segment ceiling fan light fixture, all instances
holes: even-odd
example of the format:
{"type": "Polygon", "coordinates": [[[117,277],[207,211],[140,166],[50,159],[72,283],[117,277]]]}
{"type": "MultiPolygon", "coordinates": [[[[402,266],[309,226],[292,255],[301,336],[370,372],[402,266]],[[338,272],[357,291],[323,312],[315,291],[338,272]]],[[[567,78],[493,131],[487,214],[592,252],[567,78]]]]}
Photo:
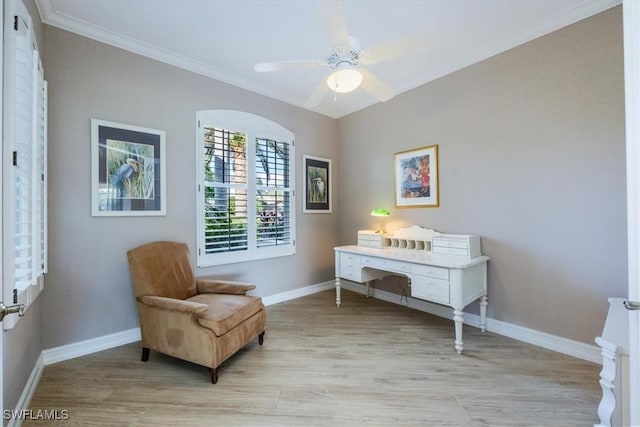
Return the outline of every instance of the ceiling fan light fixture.
{"type": "Polygon", "coordinates": [[[351,65],[337,67],[333,73],[327,78],[327,86],[333,91],[339,93],[346,93],[351,92],[358,88],[362,82],[363,77],[360,71],[351,65]]]}

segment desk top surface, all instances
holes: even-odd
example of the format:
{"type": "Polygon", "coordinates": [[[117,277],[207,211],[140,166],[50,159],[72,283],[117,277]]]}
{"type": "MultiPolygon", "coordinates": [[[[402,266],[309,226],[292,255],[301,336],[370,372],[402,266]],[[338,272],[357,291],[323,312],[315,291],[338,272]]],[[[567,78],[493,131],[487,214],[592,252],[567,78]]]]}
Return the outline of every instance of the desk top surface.
{"type": "Polygon", "coordinates": [[[409,249],[389,248],[371,248],[353,245],[341,246],[333,248],[337,252],[344,252],[395,260],[413,263],[451,268],[467,268],[488,261],[490,258],[484,255],[472,258],[467,258],[443,255],[435,255],[425,251],[409,249]]]}

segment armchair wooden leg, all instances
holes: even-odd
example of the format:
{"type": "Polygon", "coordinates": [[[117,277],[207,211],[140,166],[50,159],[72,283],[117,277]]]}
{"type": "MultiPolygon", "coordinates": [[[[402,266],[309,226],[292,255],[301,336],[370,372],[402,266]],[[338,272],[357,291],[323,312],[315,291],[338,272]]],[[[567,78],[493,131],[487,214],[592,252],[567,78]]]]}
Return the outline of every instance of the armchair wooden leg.
{"type": "Polygon", "coordinates": [[[259,342],[259,345],[263,345],[265,332],[263,330],[263,332],[259,334],[258,338],[259,342]]]}
{"type": "Polygon", "coordinates": [[[210,368],[211,378],[211,380],[212,384],[216,384],[218,379],[217,372],[217,368],[210,368]]]}
{"type": "Polygon", "coordinates": [[[142,350],[142,352],[141,361],[145,362],[149,360],[150,349],[148,348],[143,347],[142,350]]]}

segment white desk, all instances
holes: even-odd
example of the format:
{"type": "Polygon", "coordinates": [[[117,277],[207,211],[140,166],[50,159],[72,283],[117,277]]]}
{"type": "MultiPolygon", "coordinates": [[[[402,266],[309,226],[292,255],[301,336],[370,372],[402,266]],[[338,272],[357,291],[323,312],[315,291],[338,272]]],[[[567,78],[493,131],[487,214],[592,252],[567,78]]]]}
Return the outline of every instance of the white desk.
{"type": "Polygon", "coordinates": [[[429,252],[406,249],[387,248],[379,249],[356,246],[335,247],[335,268],[336,306],[341,307],[341,279],[367,284],[367,294],[369,290],[369,281],[383,278],[390,275],[401,275],[409,278],[412,297],[451,307],[453,308],[453,319],[455,323],[455,349],[460,354],[463,350],[462,332],[463,322],[463,310],[470,302],[480,299],[481,331],[486,331],[487,285],[487,262],[489,258],[485,256],[478,256],[471,259],[440,255],[433,255],[429,252]]]}

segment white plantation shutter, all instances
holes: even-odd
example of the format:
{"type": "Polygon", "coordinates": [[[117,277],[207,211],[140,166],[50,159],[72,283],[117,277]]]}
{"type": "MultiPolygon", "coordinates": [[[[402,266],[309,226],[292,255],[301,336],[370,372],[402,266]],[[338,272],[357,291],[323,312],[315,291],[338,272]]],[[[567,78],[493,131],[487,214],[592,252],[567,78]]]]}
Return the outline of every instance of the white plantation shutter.
{"type": "Polygon", "coordinates": [[[295,254],[294,154],[294,141],[293,134],[281,126],[264,118],[243,112],[223,110],[198,111],[198,145],[197,158],[198,188],[198,242],[197,265],[202,267],[237,262],[295,254]]]}
{"type": "Polygon", "coordinates": [[[204,189],[204,219],[206,225],[204,231],[205,253],[218,253],[248,250],[248,222],[247,199],[248,179],[246,160],[246,135],[219,128],[205,127],[204,144],[204,165],[198,164],[205,170],[204,189]]]}
{"type": "Polygon", "coordinates": [[[43,69],[36,50],[33,56],[38,65],[34,69],[35,74],[34,113],[34,131],[32,183],[33,215],[32,219],[33,229],[33,261],[32,265],[35,278],[47,273],[47,170],[47,83],[44,79],[43,69]]]}
{"type": "Polygon", "coordinates": [[[290,184],[289,165],[291,160],[289,143],[272,140],[258,137],[255,144],[256,156],[256,205],[257,227],[257,246],[263,248],[291,244],[291,198],[292,190],[290,184]]]}
{"type": "MultiPolygon", "coordinates": [[[[3,179],[5,186],[3,209],[3,232],[4,292],[3,299],[7,305],[19,303],[29,305],[36,298],[43,286],[43,275],[46,270],[46,166],[47,88],[30,17],[21,1],[7,1],[4,26],[4,45],[5,65],[4,74],[3,125],[3,179]]],[[[18,321],[14,314],[3,322],[5,329],[12,327],[18,321]]]]}

